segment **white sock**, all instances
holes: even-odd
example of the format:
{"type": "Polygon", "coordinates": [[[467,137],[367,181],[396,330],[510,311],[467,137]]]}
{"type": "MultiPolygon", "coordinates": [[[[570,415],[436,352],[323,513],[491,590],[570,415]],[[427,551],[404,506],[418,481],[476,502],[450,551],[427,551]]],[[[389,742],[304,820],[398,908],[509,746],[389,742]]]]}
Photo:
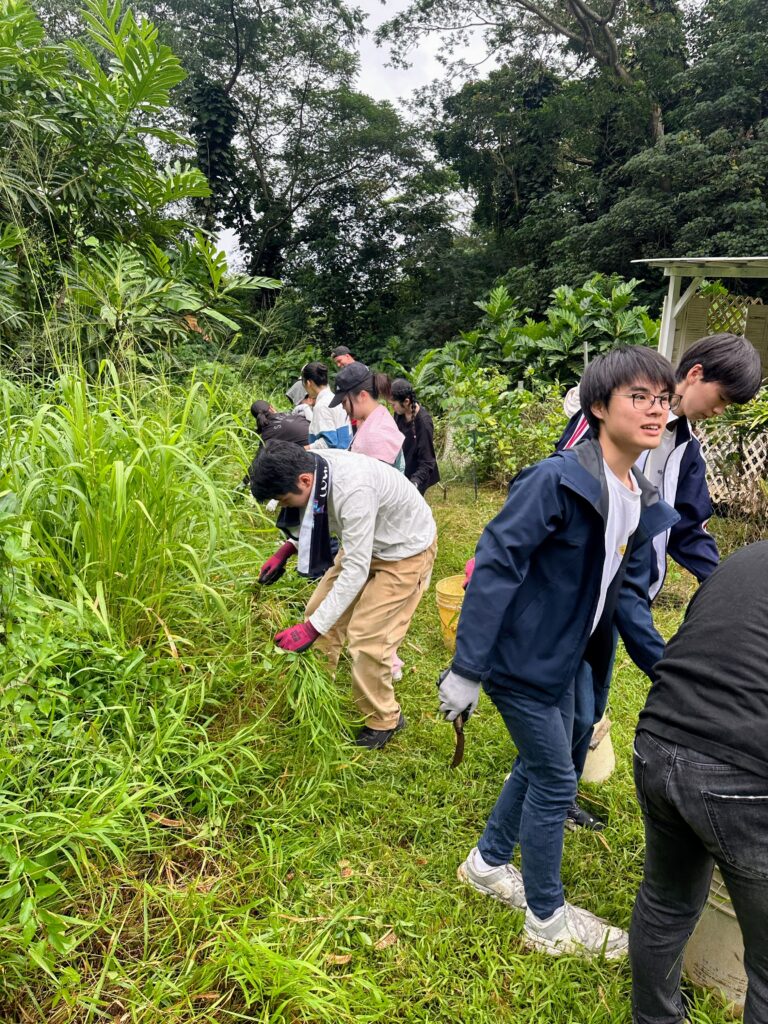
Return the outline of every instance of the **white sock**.
{"type": "Polygon", "coordinates": [[[540,918],[529,908],[528,912],[536,925],[543,927],[553,923],[558,918],[564,914],[564,905],[555,910],[552,915],[544,919],[540,918]]]}
{"type": "Polygon", "coordinates": [[[498,867],[498,865],[491,865],[486,862],[477,848],[476,848],[473,856],[475,869],[480,873],[485,873],[495,871],[498,867]]]}

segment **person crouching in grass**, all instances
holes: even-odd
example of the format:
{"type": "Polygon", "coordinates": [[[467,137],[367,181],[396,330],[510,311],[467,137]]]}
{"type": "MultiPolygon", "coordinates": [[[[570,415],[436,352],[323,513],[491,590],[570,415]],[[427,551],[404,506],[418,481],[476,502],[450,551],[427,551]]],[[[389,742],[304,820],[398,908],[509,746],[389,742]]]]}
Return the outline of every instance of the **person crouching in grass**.
{"type": "Polygon", "coordinates": [[[346,640],[349,650],[355,703],[366,723],[356,737],[356,745],[378,750],[407,724],[394,693],[391,667],[393,654],[403,641],[420,600],[429,585],[437,547],[436,524],[425,500],[398,470],[369,456],[329,449],[317,454],[283,442],[273,442],[264,448],[251,467],[251,490],[257,501],[277,500],[282,507],[294,512],[298,534],[298,569],[305,576],[326,569],[306,608],[304,621],[277,633],[274,641],[283,649],[301,653],[316,641],[334,669],[346,640]],[[335,561],[330,554],[330,532],[340,537],[341,547],[335,561]]]}
{"type": "Polygon", "coordinates": [[[626,932],[565,901],[560,874],[566,813],[575,800],[577,783],[572,754],[577,675],[587,666],[594,682],[596,703],[606,701],[616,624],[631,657],[650,678],[665,646],[653,623],[647,598],[651,538],[669,529],[679,518],[633,465],[642,451],[659,445],[676,384],[672,367],[658,352],[639,347],[619,347],[593,361],[582,378],[581,400],[596,436],[570,451],[558,453],[522,471],[512,484],[504,507],[485,529],[477,547],[475,568],[463,602],[453,663],[439,682],[440,710],[449,722],[476,710],[481,684],[503,718],[519,754],[478,843],[460,867],[458,877],[480,891],[526,912],[523,938],[527,947],[556,955],[572,952],[616,959],[627,954],[626,932]],[[522,873],[510,863],[518,843],[522,854],[522,873]]]}

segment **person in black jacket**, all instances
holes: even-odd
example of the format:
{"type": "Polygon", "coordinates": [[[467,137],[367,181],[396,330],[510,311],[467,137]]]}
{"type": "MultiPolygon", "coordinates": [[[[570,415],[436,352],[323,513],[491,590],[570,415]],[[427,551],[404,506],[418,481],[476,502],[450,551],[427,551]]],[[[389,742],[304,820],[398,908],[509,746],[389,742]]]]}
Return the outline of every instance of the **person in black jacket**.
{"type": "MultiPolygon", "coordinates": [[[[258,400],[252,403],[250,410],[256,424],[256,429],[260,439],[259,451],[263,450],[264,445],[271,441],[276,440],[291,442],[303,447],[307,447],[310,424],[301,413],[279,413],[268,401],[258,400]]],[[[250,486],[251,476],[251,468],[236,489],[250,486]]]]}
{"type": "Polygon", "coordinates": [[[629,946],[633,980],[633,1024],[681,1024],[686,1019],[680,998],[681,954],[707,899],[714,863],[721,869],[743,936],[748,983],[744,1024],[764,1024],[768,1019],[768,707],[768,542],[763,541],[737,551],[709,576],[692,598],[682,625],[655,668],[656,678],[640,716],[635,741],[634,771],[637,796],[644,818],[646,842],[644,872],[632,918],[629,946]]]}
{"type": "Polygon", "coordinates": [[[274,440],[288,441],[304,446],[308,445],[309,423],[303,415],[294,413],[280,413],[267,401],[259,400],[252,403],[251,412],[256,422],[256,428],[263,443],[274,440]]]}
{"type": "Polygon", "coordinates": [[[404,378],[396,378],[391,385],[391,395],[395,421],[404,436],[403,452],[405,459],[405,475],[423,495],[430,486],[439,482],[440,476],[435,453],[433,438],[434,430],[432,418],[425,408],[418,403],[412,385],[404,378]]]}

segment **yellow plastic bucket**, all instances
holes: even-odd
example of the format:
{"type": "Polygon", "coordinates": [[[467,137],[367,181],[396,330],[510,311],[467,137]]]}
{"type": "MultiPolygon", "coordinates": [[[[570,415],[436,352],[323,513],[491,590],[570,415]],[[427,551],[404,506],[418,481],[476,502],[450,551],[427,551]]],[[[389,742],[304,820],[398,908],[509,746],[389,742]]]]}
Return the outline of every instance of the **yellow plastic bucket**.
{"type": "Polygon", "coordinates": [[[463,584],[465,575],[456,575],[439,580],[436,584],[436,599],[441,625],[441,629],[443,640],[447,648],[451,651],[455,650],[458,620],[464,596],[463,584]]]}

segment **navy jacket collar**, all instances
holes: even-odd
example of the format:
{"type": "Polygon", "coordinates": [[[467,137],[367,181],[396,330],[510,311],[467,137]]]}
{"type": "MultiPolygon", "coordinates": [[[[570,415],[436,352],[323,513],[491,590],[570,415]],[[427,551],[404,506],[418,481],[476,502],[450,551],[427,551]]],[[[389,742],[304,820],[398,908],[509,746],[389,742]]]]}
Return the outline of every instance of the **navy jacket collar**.
{"type": "MultiPolygon", "coordinates": [[[[608,490],[601,447],[596,439],[587,439],[569,450],[556,453],[553,457],[562,459],[564,463],[561,479],[563,484],[589,502],[605,522],[608,514],[608,490]]],[[[635,468],[634,474],[641,491],[641,518],[636,534],[636,542],[652,537],[670,528],[679,518],[672,508],[661,501],[658,490],[635,468]]]]}

